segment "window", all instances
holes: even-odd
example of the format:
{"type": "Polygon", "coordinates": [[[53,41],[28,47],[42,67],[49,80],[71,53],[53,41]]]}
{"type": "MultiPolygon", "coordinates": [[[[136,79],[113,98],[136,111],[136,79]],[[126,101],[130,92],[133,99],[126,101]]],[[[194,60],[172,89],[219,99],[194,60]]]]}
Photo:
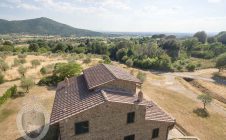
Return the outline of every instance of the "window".
{"type": "Polygon", "coordinates": [[[89,131],[89,122],[87,121],[83,121],[85,122],[81,122],[75,123],[75,134],[78,134],[76,135],[81,134],[88,133],[89,131]]]}
{"type": "Polygon", "coordinates": [[[157,138],[159,134],[159,128],[155,128],[157,129],[153,129],[152,134],[152,138],[157,138]]]}
{"type": "Polygon", "coordinates": [[[127,123],[133,123],[135,119],[135,112],[129,112],[127,115],[127,123]]]}
{"type": "Polygon", "coordinates": [[[130,136],[126,136],[125,135],[124,140],[135,140],[135,135],[128,135],[130,136]]]}

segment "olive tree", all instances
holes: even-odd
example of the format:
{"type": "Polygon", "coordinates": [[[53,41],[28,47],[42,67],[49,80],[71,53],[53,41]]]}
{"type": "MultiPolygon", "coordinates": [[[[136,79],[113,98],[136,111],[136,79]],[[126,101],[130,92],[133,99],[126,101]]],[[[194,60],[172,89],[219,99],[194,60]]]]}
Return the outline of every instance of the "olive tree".
{"type": "Polygon", "coordinates": [[[24,77],[26,72],[27,72],[27,68],[26,68],[22,65],[20,65],[18,69],[19,74],[24,77]]]}
{"type": "Polygon", "coordinates": [[[202,94],[198,96],[197,99],[201,100],[201,101],[203,104],[203,109],[206,109],[206,105],[211,103],[212,99],[212,97],[208,94],[202,94]]]}
{"type": "Polygon", "coordinates": [[[27,78],[23,77],[22,79],[21,77],[21,83],[20,84],[21,88],[25,89],[26,90],[25,93],[29,93],[30,88],[32,88],[35,84],[32,78],[27,78]]]}
{"type": "Polygon", "coordinates": [[[5,62],[2,60],[0,60],[0,70],[5,71],[7,71],[9,69],[9,65],[5,62]]]}
{"type": "Polygon", "coordinates": [[[31,61],[32,67],[36,67],[35,68],[39,65],[40,65],[40,61],[36,59],[31,61]]]}

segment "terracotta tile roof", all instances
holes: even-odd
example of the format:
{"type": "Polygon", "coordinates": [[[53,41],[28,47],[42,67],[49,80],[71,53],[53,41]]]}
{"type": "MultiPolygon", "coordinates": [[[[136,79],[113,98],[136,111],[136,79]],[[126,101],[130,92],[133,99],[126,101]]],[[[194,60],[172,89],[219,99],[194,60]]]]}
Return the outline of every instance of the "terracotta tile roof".
{"type": "Polygon", "coordinates": [[[151,104],[150,103],[150,102],[144,99],[143,98],[142,102],[138,102],[138,98],[137,95],[133,95],[130,93],[122,91],[115,90],[109,89],[103,89],[105,90],[101,90],[103,95],[104,95],[105,99],[112,102],[117,102],[131,104],[147,105],[151,104]]]}
{"type": "Polygon", "coordinates": [[[65,84],[64,81],[59,83],[57,89],[53,107],[51,116],[50,121],[51,125],[52,124],[59,121],[83,111],[98,105],[104,102],[106,100],[103,96],[100,91],[89,91],[87,88],[85,80],[83,75],[77,77],[69,78],[70,83],[69,87],[65,88],[65,84]]]}
{"type": "Polygon", "coordinates": [[[88,89],[92,89],[98,86],[109,82],[118,79],[122,80],[131,81],[137,83],[141,83],[140,80],[135,77],[131,75],[127,72],[119,68],[112,65],[100,64],[99,65],[86,69],[83,71],[88,87],[88,89]]]}
{"type": "MultiPolygon", "coordinates": [[[[79,113],[94,107],[108,101],[110,102],[114,102],[131,104],[146,105],[146,114],[145,119],[148,120],[174,122],[174,120],[154,103],[150,101],[143,99],[142,102],[138,102],[138,96],[130,93],[123,91],[108,89],[96,90],[89,90],[87,84],[91,84],[91,87],[111,80],[115,78],[114,74],[118,76],[121,74],[115,74],[118,72],[112,66],[104,65],[98,65],[91,69],[85,70],[83,75],[77,77],[73,77],[68,79],[70,84],[69,85],[64,81],[60,82],[58,85],[54,102],[50,120],[50,124],[53,124],[79,113]],[[115,72],[109,72],[113,70],[115,72]],[[100,77],[96,76],[99,75],[100,77]]],[[[125,77],[121,76],[122,79],[125,79],[125,77]]]]}
{"type": "Polygon", "coordinates": [[[175,122],[175,119],[173,118],[163,110],[154,103],[155,102],[150,101],[151,106],[146,106],[146,112],[145,119],[148,120],[160,121],[167,122],[175,122]]]}
{"type": "Polygon", "coordinates": [[[118,79],[119,79],[127,81],[131,81],[137,83],[141,83],[141,81],[137,78],[132,75],[126,71],[120,68],[113,65],[102,64],[118,79]]]}
{"type": "Polygon", "coordinates": [[[169,115],[155,104],[154,102],[143,99],[142,102],[138,102],[137,99],[138,99],[137,95],[132,95],[132,94],[120,91],[116,91],[107,89],[108,90],[102,90],[102,92],[107,100],[113,102],[125,103],[130,104],[146,105],[146,112],[145,119],[148,120],[160,121],[169,122],[175,122],[175,120],[169,115]]]}

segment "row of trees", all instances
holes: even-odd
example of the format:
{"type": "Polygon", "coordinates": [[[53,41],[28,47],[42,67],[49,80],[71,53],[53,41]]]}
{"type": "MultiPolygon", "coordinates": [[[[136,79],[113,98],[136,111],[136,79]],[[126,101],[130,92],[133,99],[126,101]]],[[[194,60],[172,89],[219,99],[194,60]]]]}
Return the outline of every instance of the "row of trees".
{"type": "Polygon", "coordinates": [[[155,35],[151,37],[135,38],[128,39],[118,38],[90,39],[86,38],[79,38],[62,42],[63,41],[55,41],[35,40],[29,41],[29,47],[25,49],[25,48],[12,47],[14,45],[8,42],[3,44],[4,51],[8,50],[15,51],[20,50],[22,53],[27,51],[30,52],[41,52],[39,53],[47,52],[58,53],[62,52],[71,53],[87,53],[98,54],[111,57],[110,59],[119,61],[128,65],[128,66],[132,66],[145,69],[172,70],[181,70],[185,69],[189,70],[193,70],[197,67],[199,67],[199,64],[194,64],[191,60],[185,65],[181,65],[181,62],[192,57],[200,58],[205,59],[211,59],[216,58],[223,53],[226,52],[226,37],[226,32],[222,32],[215,36],[209,36],[203,31],[195,33],[193,37],[179,39],[172,35],[167,36],[163,34],[155,35]],[[7,48],[5,48],[4,44],[5,45],[12,46],[7,48]]]}

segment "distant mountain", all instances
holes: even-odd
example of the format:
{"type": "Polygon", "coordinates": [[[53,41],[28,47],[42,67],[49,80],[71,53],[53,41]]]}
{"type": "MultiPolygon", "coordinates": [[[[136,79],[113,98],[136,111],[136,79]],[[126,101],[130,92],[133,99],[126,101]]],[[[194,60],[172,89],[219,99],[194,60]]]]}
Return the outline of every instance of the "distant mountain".
{"type": "Polygon", "coordinates": [[[40,18],[38,18],[26,20],[20,20],[10,21],[2,19],[0,19],[0,34],[18,33],[19,34],[28,34],[47,35],[55,35],[68,36],[72,35],[79,36],[100,36],[105,35],[99,32],[96,32],[88,30],[75,28],[65,24],[60,23],[48,18],[42,17],[40,18]]]}

